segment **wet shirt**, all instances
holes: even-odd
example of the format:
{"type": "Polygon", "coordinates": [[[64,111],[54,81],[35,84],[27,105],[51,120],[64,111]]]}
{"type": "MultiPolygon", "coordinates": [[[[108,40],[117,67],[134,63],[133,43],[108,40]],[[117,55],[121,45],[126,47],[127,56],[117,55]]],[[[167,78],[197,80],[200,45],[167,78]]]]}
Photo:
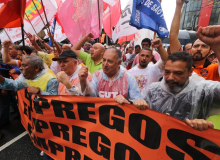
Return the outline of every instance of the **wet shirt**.
{"type": "Polygon", "coordinates": [[[103,71],[103,70],[98,71],[93,74],[93,78],[92,81],[89,86],[90,87],[92,88],[92,92],[90,95],[95,97],[110,98],[114,98],[118,95],[122,95],[123,96],[130,101],[139,100],[141,99],[141,95],[136,81],[134,77],[125,70],[120,67],[119,74],[115,80],[111,81],[109,81],[108,77],[103,71]]]}
{"type": "Polygon", "coordinates": [[[208,115],[211,110],[215,110],[220,108],[220,83],[218,82],[204,80],[198,82],[191,79],[189,80],[189,84],[179,93],[175,95],[171,93],[165,83],[164,78],[161,82],[153,83],[149,87],[142,90],[142,98],[149,104],[150,108],[159,112],[163,113],[167,113],[176,118],[183,120],[187,118],[192,119],[196,118],[201,119],[206,119],[208,115]]]}

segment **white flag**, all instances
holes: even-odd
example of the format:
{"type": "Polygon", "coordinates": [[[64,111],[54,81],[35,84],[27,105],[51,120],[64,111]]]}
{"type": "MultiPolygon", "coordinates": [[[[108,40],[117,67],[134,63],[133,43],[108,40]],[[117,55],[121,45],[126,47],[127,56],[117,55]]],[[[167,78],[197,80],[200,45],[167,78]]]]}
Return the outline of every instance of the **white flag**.
{"type": "Polygon", "coordinates": [[[129,0],[128,4],[127,5],[123,11],[121,15],[121,19],[120,17],[119,21],[116,26],[112,34],[112,38],[114,42],[119,38],[121,37],[130,35],[135,33],[139,31],[134,27],[132,27],[129,23],[131,16],[132,12],[133,0],[129,0]]]}

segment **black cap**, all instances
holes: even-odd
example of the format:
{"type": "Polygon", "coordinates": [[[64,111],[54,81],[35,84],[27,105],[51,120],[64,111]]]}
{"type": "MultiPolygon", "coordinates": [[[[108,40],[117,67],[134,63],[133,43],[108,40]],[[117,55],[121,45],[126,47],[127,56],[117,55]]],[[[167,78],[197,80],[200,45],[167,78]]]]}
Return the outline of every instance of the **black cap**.
{"type": "Polygon", "coordinates": [[[70,57],[76,59],[77,59],[77,57],[74,51],[70,50],[66,50],[62,52],[59,56],[59,57],[51,59],[54,61],[57,61],[61,59],[66,59],[64,58],[70,57]]]}

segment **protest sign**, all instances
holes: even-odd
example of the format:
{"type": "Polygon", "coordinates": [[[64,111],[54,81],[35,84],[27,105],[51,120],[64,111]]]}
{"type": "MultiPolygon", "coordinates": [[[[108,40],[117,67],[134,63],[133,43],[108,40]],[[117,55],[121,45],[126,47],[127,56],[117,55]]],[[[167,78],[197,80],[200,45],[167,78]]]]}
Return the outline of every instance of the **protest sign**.
{"type": "Polygon", "coordinates": [[[120,105],[112,99],[90,97],[64,96],[41,96],[31,95],[25,90],[18,91],[19,104],[19,108],[21,116],[21,121],[35,146],[50,156],[55,159],[66,159],[64,160],[79,159],[90,160],[95,159],[99,160],[104,159],[126,160],[164,159],[220,159],[220,131],[211,129],[200,131],[193,129],[184,122],[164,114],[148,109],[145,111],[138,110],[135,106],[126,104],[120,105]]]}

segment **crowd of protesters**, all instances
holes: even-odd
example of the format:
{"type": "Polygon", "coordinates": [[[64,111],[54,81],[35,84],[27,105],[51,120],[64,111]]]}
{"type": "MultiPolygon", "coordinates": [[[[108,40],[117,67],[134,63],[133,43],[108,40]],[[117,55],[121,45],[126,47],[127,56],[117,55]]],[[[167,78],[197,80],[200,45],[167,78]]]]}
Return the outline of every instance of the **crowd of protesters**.
{"type": "MultiPolygon", "coordinates": [[[[26,34],[26,37],[30,39],[32,45],[23,47],[14,44],[7,40],[2,43],[2,61],[1,66],[3,69],[7,65],[13,66],[10,72],[20,74],[16,80],[11,80],[8,72],[1,71],[0,80],[0,128],[8,124],[10,106],[17,113],[18,109],[15,95],[18,90],[29,87],[29,93],[41,95],[65,95],[86,96],[106,98],[114,98],[117,103],[122,104],[133,104],[141,110],[152,109],[179,119],[185,121],[189,125],[198,130],[203,130],[210,128],[220,129],[220,115],[219,111],[220,103],[220,75],[219,77],[220,69],[219,63],[220,57],[220,26],[211,26],[199,28],[197,32],[198,39],[191,44],[186,44],[183,48],[178,39],[181,10],[183,4],[183,0],[177,0],[177,4],[170,32],[170,47],[166,50],[159,38],[151,40],[145,37],[140,45],[133,46],[129,45],[114,45],[110,46],[92,42],[93,35],[90,33],[81,38],[77,43],[72,46],[68,44],[60,45],[50,36],[55,46],[51,47],[43,40],[39,37],[36,41],[36,35],[26,34]]],[[[3,138],[2,132],[0,132],[0,139],[3,138]]],[[[51,159],[46,154],[45,159],[51,159]]]]}

